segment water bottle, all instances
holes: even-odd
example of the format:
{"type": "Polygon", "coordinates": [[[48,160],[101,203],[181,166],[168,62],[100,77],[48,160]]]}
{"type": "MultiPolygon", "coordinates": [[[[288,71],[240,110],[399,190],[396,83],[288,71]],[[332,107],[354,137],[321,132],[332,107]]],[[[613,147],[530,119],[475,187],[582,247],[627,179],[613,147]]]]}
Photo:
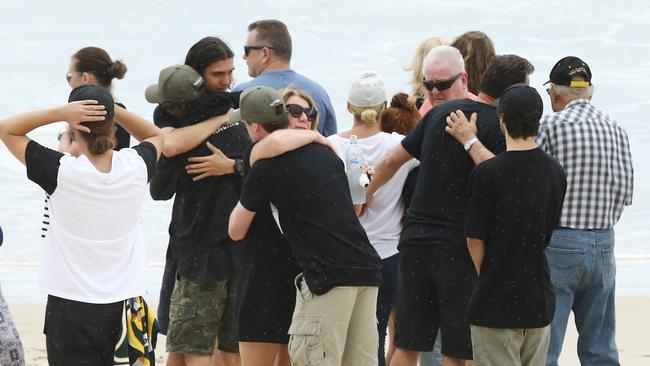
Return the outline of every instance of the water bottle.
{"type": "Polygon", "coordinates": [[[368,183],[367,181],[368,177],[362,170],[363,158],[361,148],[359,147],[356,135],[350,135],[349,144],[346,154],[346,173],[353,203],[354,204],[361,204],[365,203],[365,188],[368,183]]]}

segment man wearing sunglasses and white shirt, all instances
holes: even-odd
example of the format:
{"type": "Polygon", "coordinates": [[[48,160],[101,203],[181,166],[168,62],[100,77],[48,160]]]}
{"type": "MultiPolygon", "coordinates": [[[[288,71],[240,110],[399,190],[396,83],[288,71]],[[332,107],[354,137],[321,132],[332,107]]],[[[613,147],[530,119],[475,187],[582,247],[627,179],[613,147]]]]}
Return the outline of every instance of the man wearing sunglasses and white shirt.
{"type": "Polygon", "coordinates": [[[267,86],[277,89],[292,87],[306,92],[314,99],[320,118],[317,130],[326,137],[337,132],[336,116],[329,96],[326,91],[321,85],[291,69],[292,41],[291,36],[285,24],[277,20],[269,19],[252,22],[248,27],[249,34],[245,43],[243,60],[246,60],[249,75],[255,79],[236,86],[232,91],[241,91],[253,86],[267,86]]]}
{"type": "MultiPolygon", "coordinates": [[[[400,262],[396,316],[395,345],[397,349],[391,360],[391,366],[416,366],[419,352],[431,351],[439,328],[441,333],[443,365],[465,365],[465,361],[472,359],[471,336],[466,314],[467,306],[477,275],[468,253],[464,231],[464,215],[466,206],[468,177],[475,164],[466,152],[476,140],[461,145],[445,132],[447,115],[460,110],[479,118],[478,134],[484,144],[490,145],[493,152],[505,151],[505,140],[500,128],[494,104],[508,86],[518,83],[526,83],[534,68],[526,59],[513,55],[496,56],[485,72],[479,94],[480,102],[464,99],[441,104],[428,113],[413,131],[383,157],[375,169],[375,175],[367,191],[368,208],[372,207],[371,197],[404,163],[412,158],[420,160],[420,171],[399,244],[400,262]]],[[[460,52],[453,47],[440,46],[432,50],[434,56],[444,54],[447,60],[456,60],[446,64],[448,74],[439,73],[439,78],[452,77],[459,73],[464,74],[464,63],[460,52]]],[[[461,99],[466,91],[466,78],[458,78],[446,94],[461,99]]],[[[427,67],[432,66],[430,53],[425,58],[424,74],[427,78],[427,67]]]]}

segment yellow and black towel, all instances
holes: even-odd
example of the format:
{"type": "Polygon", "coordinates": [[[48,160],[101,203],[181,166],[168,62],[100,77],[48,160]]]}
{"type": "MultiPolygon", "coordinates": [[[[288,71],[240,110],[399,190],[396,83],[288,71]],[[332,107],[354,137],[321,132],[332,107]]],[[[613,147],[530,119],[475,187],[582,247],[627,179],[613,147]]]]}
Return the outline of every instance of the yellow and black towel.
{"type": "Polygon", "coordinates": [[[153,311],[146,303],[142,297],[135,297],[125,300],[125,321],[122,325],[122,330],[120,338],[116,346],[114,361],[115,365],[148,366],[155,366],[155,349],[159,327],[153,311]]]}

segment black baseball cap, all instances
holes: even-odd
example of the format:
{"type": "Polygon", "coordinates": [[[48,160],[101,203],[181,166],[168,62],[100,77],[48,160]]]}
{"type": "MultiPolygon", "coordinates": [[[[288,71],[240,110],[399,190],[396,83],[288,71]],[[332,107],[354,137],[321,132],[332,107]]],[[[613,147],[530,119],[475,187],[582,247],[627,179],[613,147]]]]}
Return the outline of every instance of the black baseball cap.
{"type": "Polygon", "coordinates": [[[106,111],[105,120],[111,120],[114,116],[114,101],[112,96],[107,89],[97,84],[82,84],[72,90],[69,96],[68,102],[87,100],[96,100],[100,104],[104,106],[106,111]]]}
{"type": "Polygon", "coordinates": [[[549,76],[550,80],[543,84],[552,83],[558,85],[573,87],[587,87],[591,85],[591,80],[592,74],[588,65],[584,61],[577,57],[573,56],[567,56],[556,63],[552,69],[549,76]],[[573,77],[577,75],[584,77],[584,81],[572,81],[573,77]]]}
{"type": "Polygon", "coordinates": [[[529,86],[524,84],[518,83],[507,88],[497,102],[497,112],[518,112],[533,113],[541,118],[543,111],[543,102],[541,97],[535,88],[529,86]]]}

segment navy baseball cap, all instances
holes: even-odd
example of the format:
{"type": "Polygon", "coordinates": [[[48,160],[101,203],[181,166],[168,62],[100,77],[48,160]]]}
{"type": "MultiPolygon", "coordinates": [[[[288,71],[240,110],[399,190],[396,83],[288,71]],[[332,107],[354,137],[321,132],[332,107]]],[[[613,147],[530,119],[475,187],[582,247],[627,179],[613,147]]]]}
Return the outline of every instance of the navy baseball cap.
{"type": "Polygon", "coordinates": [[[543,112],[543,102],[541,97],[535,88],[529,86],[524,84],[519,83],[509,86],[504,92],[502,96],[497,100],[497,112],[518,112],[533,113],[541,119],[543,112]]]}
{"type": "Polygon", "coordinates": [[[556,62],[550,73],[549,79],[544,85],[551,83],[558,85],[573,87],[580,87],[584,88],[591,85],[592,74],[588,65],[584,61],[577,57],[573,56],[568,56],[556,62]],[[584,81],[572,81],[573,77],[578,75],[583,77],[584,81]]]}

